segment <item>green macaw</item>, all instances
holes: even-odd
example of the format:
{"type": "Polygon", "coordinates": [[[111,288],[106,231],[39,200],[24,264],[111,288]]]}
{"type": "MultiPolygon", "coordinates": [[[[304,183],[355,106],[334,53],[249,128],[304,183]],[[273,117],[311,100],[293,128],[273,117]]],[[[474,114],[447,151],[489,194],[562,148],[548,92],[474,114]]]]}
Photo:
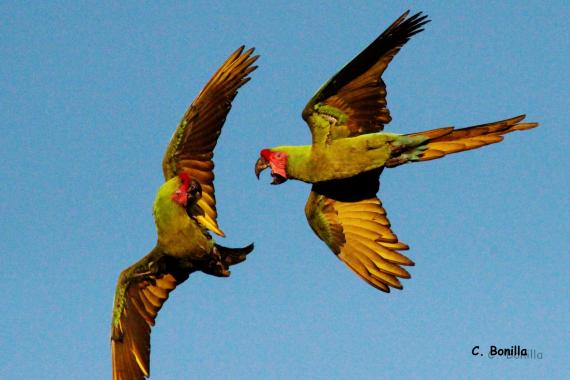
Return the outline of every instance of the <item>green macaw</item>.
{"type": "Polygon", "coordinates": [[[398,278],[410,278],[410,274],[403,267],[415,264],[399,251],[410,249],[392,231],[385,211],[377,195],[379,188],[379,177],[385,167],[395,167],[406,163],[432,160],[449,154],[477,148],[502,141],[504,134],[536,127],[538,123],[522,123],[524,115],[501,121],[460,129],[450,127],[409,134],[382,133],[383,126],[391,121],[386,99],[386,88],[381,76],[394,56],[412,36],[422,31],[425,24],[430,21],[420,12],[408,18],[409,11],[403,14],[365,49],[322,86],[304,108],[302,116],[309,126],[312,136],[312,146],[281,146],[262,150],[254,168],[258,178],[262,170],[271,167],[272,184],[280,184],[291,178],[313,184],[305,209],[307,220],[315,234],[352,270],[372,286],[387,293],[392,288],[403,289],[398,278]]]}
{"type": "Polygon", "coordinates": [[[153,213],[158,235],[156,246],[144,257],[121,273],[116,290],[112,319],[111,343],[112,349],[113,380],[143,379],[149,376],[150,346],[150,333],[157,314],[171,291],[187,279],[192,272],[199,271],[215,276],[226,277],[230,275],[228,267],[243,261],[253,249],[253,244],[239,249],[226,248],[215,243],[208,230],[220,236],[225,236],[218,226],[213,183],[213,151],[234,98],[239,88],[250,80],[249,74],[258,67],[252,65],[259,56],[252,56],[253,48],[245,51],[243,45],[229,57],[209,81],[185,113],[168,146],[162,163],[165,182],[159,189],[153,205],[153,213]]]}

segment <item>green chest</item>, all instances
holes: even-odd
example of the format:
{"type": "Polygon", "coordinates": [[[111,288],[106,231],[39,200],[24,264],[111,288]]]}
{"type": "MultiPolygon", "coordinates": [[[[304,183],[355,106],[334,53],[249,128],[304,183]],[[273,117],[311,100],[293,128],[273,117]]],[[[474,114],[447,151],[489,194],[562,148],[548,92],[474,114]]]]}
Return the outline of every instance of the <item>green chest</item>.
{"type": "Polygon", "coordinates": [[[291,178],[311,183],[351,177],[363,172],[383,166],[392,153],[390,144],[393,136],[389,134],[378,133],[334,140],[329,144],[324,144],[303,150],[291,149],[287,171],[291,178]]]}
{"type": "Polygon", "coordinates": [[[173,202],[167,191],[166,195],[160,189],[153,207],[153,213],[157,230],[158,240],[158,246],[170,255],[195,259],[201,259],[210,255],[214,242],[210,235],[199,226],[197,222],[191,219],[187,214],[183,207],[173,202]]]}

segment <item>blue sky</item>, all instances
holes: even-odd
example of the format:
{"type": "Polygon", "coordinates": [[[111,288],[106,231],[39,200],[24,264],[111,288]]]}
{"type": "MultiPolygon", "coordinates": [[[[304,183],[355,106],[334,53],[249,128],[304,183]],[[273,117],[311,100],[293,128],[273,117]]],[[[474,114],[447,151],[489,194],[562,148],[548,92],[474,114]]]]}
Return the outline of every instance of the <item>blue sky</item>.
{"type": "Polygon", "coordinates": [[[162,179],[160,163],[166,144],[185,109],[224,59],[240,45],[255,46],[260,55],[259,68],[237,97],[215,152],[219,223],[228,236],[221,244],[235,246],[255,241],[256,251],[225,280],[196,273],[174,292],[159,315],[152,337],[151,379],[249,379],[516,378],[564,378],[569,372],[569,172],[567,154],[570,110],[568,2],[463,2],[293,1],[285,2],[196,1],[188,3],[96,2],[0,3],[0,156],[0,253],[0,289],[5,296],[0,328],[0,379],[110,379],[109,325],[114,289],[119,272],[148,252],[156,241],[150,206],[162,179]],[[409,256],[417,263],[402,290],[385,295],[370,287],[342,265],[308,227],[303,210],[310,186],[290,181],[275,188],[266,174],[257,182],[252,169],[261,147],[308,143],[311,137],[299,113],[316,89],[407,9],[426,12],[433,21],[403,48],[384,75],[393,120],[386,130],[403,133],[451,125],[463,127],[527,113],[528,120],[541,122],[540,128],[507,136],[503,143],[439,160],[384,171],[380,194],[399,239],[411,245],[409,256]],[[542,361],[475,357],[470,352],[475,347],[520,345],[544,354],[542,361]]]}

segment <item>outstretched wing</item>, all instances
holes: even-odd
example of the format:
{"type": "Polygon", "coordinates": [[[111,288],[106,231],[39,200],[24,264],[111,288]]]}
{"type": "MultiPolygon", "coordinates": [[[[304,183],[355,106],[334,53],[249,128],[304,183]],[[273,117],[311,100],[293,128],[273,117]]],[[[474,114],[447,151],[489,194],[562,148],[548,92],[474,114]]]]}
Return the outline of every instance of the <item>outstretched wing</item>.
{"type": "MultiPolygon", "coordinates": [[[[402,289],[399,278],[409,278],[410,274],[402,266],[415,265],[411,260],[398,251],[409,249],[392,231],[385,211],[377,195],[382,168],[365,172],[347,179],[322,182],[314,184],[305,208],[307,219],[312,229],[347,266],[372,286],[386,292],[390,292],[390,287],[402,289]]],[[[428,22],[427,17],[418,13],[408,18],[408,10],[374,41],[327,82],[321,88],[305,107],[302,115],[311,130],[314,146],[327,143],[334,139],[381,131],[391,119],[387,106],[385,85],[381,77],[390,62],[404,44],[414,35],[422,31],[422,27],[428,22]]]]}
{"type": "Polygon", "coordinates": [[[385,292],[389,292],[391,288],[403,289],[398,278],[410,278],[410,274],[401,266],[415,265],[411,260],[398,251],[409,249],[406,244],[402,243],[392,231],[385,211],[380,201],[375,195],[378,190],[378,177],[381,170],[375,169],[352,178],[318,183],[314,185],[305,208],[307,219],[311,227],[320,239],[324,241],[338,258],[370,285],[385,292]]]}
{"type": "Polygon", "coordinates": [[[203,212],[195,217],[202,226],[209,229],[219,235],[225,236],[216,223],[217,213],[215,205],[213,163],[213,151],[226,118],[231,108],[231,103],[240,87],[249,81],[248,75],[258,67],[253,65],[259,56],[252,56],[254,47],[244,52],[244,45],[229,57],[209,81],[186,112],[173,135],[165,153],[163,161],[163,170],[165,181],[185,171],[191,177],[199,181],[202,187],[202,197],[198,202],[199,209],[203,212]]]}
{"type": "Polygon", "coordinates": [[[156,316],[172,290],[187,279],[189,274],[176,270],[165,269],[163,274],[149,274],[149,268],[153,265],[160,265],[167,269],[167,264],[163,262],[159,264],[152,262],[158,257],[153,251],[139,262],[121,273],[116,291],[111,334],[113,380],[142,380],[149,376],[150,348],[150,338],[151,328],[155,323],[156,316]]]}
{"type": "Polygon", "coordinates": [[[392,59],[406,42],[414,35],[422,31],[422,26],[429,22],[426,16],[422,16],[420,12],[408,18],[409,10],[401,16],[366,48],[346,65],[326,83],[322,86],[305,107],[302,114],[303,118],[308,124],[313,137],[313,144],[319,144],[333,139],[380,131],[391,119],[386,100],[386,88],[381,76],[392,59]]]}

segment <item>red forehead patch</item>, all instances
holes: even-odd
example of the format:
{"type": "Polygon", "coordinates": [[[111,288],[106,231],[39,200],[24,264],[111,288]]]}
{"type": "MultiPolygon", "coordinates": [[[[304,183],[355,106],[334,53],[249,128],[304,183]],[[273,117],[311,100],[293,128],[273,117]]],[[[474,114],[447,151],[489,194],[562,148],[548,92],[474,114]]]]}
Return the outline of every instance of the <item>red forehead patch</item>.
{"type": "Polygon", "coordinates": [[[265,159],[269,161],[271,156],[271,151],[268,149],[263,149],[262,151],[261,149],[260,155],[265,159]]]}
{"type": "Polygon", "coordinates": [[[184,188],[185,191],[188,188],[190,180],[188,173],[184,172],[182,172],[178,174],[178,177],[181,179],[182,183],[181,188],[184,188]]]}

